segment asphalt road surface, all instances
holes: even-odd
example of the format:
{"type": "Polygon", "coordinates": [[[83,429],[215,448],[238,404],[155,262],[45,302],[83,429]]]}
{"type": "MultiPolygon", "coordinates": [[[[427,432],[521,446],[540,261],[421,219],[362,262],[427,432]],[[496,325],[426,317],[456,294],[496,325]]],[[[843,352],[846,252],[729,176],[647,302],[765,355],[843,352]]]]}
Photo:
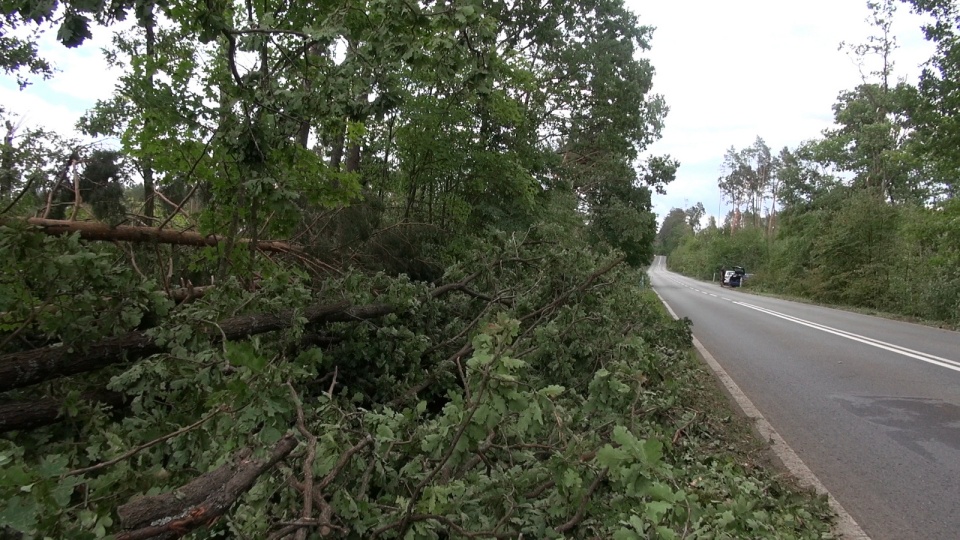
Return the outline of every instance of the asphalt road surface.
{"type": "Polygon", "coordinates": [[[960,540],[960,333],[848,312],[753,295],[713,283],[696,281],[665,270],[663,258],[658,256],[650,270],[651,284],[680,317],[691,318],[695,335],[791,447],[873,540],[960,540]]]}

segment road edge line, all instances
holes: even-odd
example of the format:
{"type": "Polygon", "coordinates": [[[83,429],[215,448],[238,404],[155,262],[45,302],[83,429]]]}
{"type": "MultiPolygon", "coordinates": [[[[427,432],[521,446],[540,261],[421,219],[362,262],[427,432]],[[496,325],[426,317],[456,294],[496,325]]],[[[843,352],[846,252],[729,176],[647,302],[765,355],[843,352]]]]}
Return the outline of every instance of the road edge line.
{"type": "MultiPolygon", "coordinates": [[[[750,419],[761,436],[770,443],[772,451],[792,475],[797,478],[801,485],[812,487],[817,493],[826,495],[830,507],[838,515],[834,530],[841,538],[851,540],[870,540],[870,538],[810,469],[778,433],[720,364],[695,336],[691,336],[695,348],[745,415],[750,419]]],[[[672,308],[658,292],[651,288],[674,319],[680,319],[672,308]]]]}

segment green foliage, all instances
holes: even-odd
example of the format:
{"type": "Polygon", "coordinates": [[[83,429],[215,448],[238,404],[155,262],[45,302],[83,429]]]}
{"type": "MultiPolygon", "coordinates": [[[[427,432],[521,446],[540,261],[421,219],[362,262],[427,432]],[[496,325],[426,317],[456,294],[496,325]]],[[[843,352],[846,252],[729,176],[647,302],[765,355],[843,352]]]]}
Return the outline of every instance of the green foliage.
{"type": "Polygon", "coordinates": [[[694,228],[688,221],[689,216],[683,209],[673,208],[665,218],[656,236],[656,247],[659,253],[668,254],[673,253],[684,241],[688,237],[692,236],[694,232],[694,228]]]}
{"type": "Polygon", "coordinates": [[[35,339],[40,342],[61,342],[66,346],[79,346],[136,328],[148,314],[164,316],[171,307],[154,282],[145,281],[130,268],[117,263],[118,251],[111,247],[89,249],[76,236],[52,237],[31,231],[12,223],[0,227],[0,254],[4,261],[4,278],[0,294],[0,338],[5,352],[30,347],[35,339]],[[31,329],[26,333],[22,331],[24,327],[31,329]]]}
{"type": "Polygon", "coordinates": [[[769,164],[773,174],[769,186],[770,210],[763,217],[756,202],[741,214],[740,207],[761,173],[762,140],[749,149],[728,151],[721,186],[735,207],[724,227],[695,233],[684,227],[680,209],[674,209],[664,222],[658,237],[660,249],[669,255],[671,268],[708,280],[723,266],[742,265],[755,275],[746,285],[825,302],[873,309],[953,324],[960,323],[960,295],[956,272],[958,242],[951,230],[956,224],[957,129],[955,115],[958,93],[955,81],[960,53],[956,39],[960,18],[956,3],[936,0],[909,0],[915,11],[934,17],[924,28],[927,39],[938,46],[916,87],[903,81],[892,83],[892,53],[897,46],[889,33],[897,3],[886,0],[867,3],[875,33],[864,43],[847,47],[861,67],[862,84],[840,94],[833,108],[836,127],[794,149],[785,148],[769,164]]]}
{"type": "MultiPolygon", "coordinates": [[[[94,539],[117,531],[116,507],[135,495],[164,492],[218,466],[239,448],[268,446],[290,431],[296,408],[286,383],[299,388],[307,428],[318,437],[312,471],[318,479],[330,474],[346,451],[368,436],[374,442],[345,464],[326,493],[335,525],[363,538],[382,528],[381,537],[440,538],[452,523],[468,531],[500,530],[532,537],[563,537],[554,529],[569,521],[585,503],[584,519],[571,527],[575,535],[625,538],[678,537],[685,531],[703,536],[817,538],[826,532],[825,505],[813,507],[767,476],[749,475],[723,447],[711,447],[722,434],[709,423],[692,423],[697,410],[690,373],[703,368],[688,354],[690,330],[686,322],[667,319],[652,292],[639,286],[640,272],[616,268],[564,303],[556,303],[557,291],[575,291],[605,260],[564,228],[546,223],[522,235],[500,233],[459,252],[464,259],[447,267],[445,281],[461,280],[467,268],[488,268],[472,285],[476,290],[512,301],[498,305],[459,295],[423,300],[429,288],[406,279],[353,272],[325,285],[355,303],[386,303],[400,310],[372,324],[338,323],[319,329],[299,325],[275,334],[217,344],[214,321],[228,314],[277,311],[324,300],[294,273],[273,273],[254,294],[228,282],[198,301],[179,307],[152,332],[170,351],[112,370],[108,387],[129,397],[129,409],[117,410],[69,399],[67,424],[11,434],[0,442],[0,493],[9,503],[0,517],[4,525],[29,534],[94,539]],[[67,471],[96,464],[204,418],[208,421],[107,468],[76,474],[67,471]],[[307,333],[322,330],[334,343],[317,349],[295,347],[307,333]],[[462,345],[457,336],[472,343],[472,353],[451,365],[447,356],[462,345]],[[424,518],[401,525],[406,510],[424,518]],[[540,311],[539,322],[526,316],[540,311]]],[[[284,479],[300,472],[306,454],[298,451],[276,470],[265,475],[215,530],[256,537],[268,536],[277,521],[296,519],[299,495],[284,479]]],[[[68,238],[39,242],[35,249],[57,252],[68,238]]],[[[9,232],[10,239],[38,242],[35,233],[9,232]]],[[[90,374],[72,382],[102,380],[102,374],[90,374]]]]}
{"type": "Polygon", "coordinates": [[[669,261],[671,269],[703,279],[719,279],[720,269],[735,266],[741,266],[751,273],[766,267],[769,247],[762,229],[754,227],[749,227],[738,231],[733,235],[725,234],[721,229],[708,229],[696,235],[687,236],[671,255],[669,261]]]}
{"type": "Polygon", "coordinates": [[[923,170],[935,186],[937,196],[957,197],[958,189],[956,172],[960,161],[960,155],[957,151],[960,134],[957,111],[960,106],[960,88],[957,75],[960,64],[960,48],[957,38],[960,27],[960,11],[955,3],[945,0],[908,0],[916,12],[931,16],[932,20],[922,28],[926,39],[936,45],[936,52],[924,67],[917,90],[920,98],[912,115],[918,151],[924,160],[923,170]]]}
{"type": "MultiPolygon", "coordinates": [[[[490,533],[535,538],[761,537],[822,538],[830,524],[825,504],[786,489],[768,475],[747,470],[723,445],[724,429],[702,405],[688,322],[668,319],[636,268],[650,260],[655,229],[650,197],[673,179],[678,163],[663,155],[633,164],[658,136],[667,110],[663,98],[651,93],[653,68],[643,57],[652,36],[620,0],[504,4],[480,0],[440,7],[398,0],[339,4],[214,1],[197,3],[70,2],[57,5],[29,0],[5,8],[6,21],[25,26],[57,22],[60,42],[75,47],[90,38],[94,20],[107,26],[132,14],[135,23],[115,36],[106,58],[124,72],[114,96],[106,96],[80,123],[87,135],[119,137],[122,151],[86,150],[62,157],[38,134],[3,146],[1,195],[5,202],[25,191],[0,230],[3,278],[0,282],[0,353],[42,355],[68,346],[81,366],[112,336],[135,337],[151,354],[131,349],[108,365],[4,393],[3,402],[56,404],[59,414],[40,427],[5,433],[0,442],[0,534],[63,538],[101,538],[123,531],[122,505],[180,488],[235,459],[257,460],[278,442],[295,436],[299,447],[256,479],[219,521],[198,523],[193,536],[267,538],[300,517],[308,499],[317,523],[302,532],[356,538],[442,538],[490,533]],[[73,236],[44,236],[10,217],[45,213],[46,195],[68,204],[74,180],[98,217],[113,226],[128,220],[203,235],[213,245],[202,249],[146,243],[100,244],[73,236]],[[134,171],[144,186],[123,192],[134,171]]],[[[182,526],[185,517],[177,514],[154,523],[182,526]]],[[[62,204],[47,217],[67,217],[62,204]]],[[[681,212],[687,229],[699,221],[681,212]]]]}
{"type": "Polygon", "coordinates": [[[704,279],[712,279],[721,266],[741,265],[755,275],[746,286],[808,298],[822,302],[866,308],[956,324],[960,319],[960,297],[956,271],[958,245],[952,228],[957,222],[957,204],[953,200],[934,208],[889,205],[871,191],[852,187],[836,186],[817,193],[809,203],[800,203],[781,214],[776,237],[768,238],[762,229],[746,228],[733,234],[719,229],[708,230],[689,236],[670,254],[669,265],[673,270],[704,279]]]}

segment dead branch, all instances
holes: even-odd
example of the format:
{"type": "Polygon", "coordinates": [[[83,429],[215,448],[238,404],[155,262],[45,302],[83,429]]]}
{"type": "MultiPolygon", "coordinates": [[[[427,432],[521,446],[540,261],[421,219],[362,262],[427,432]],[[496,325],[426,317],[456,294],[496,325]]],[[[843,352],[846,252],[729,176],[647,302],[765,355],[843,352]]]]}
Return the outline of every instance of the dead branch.
{"type": "Polygon", "coordinates": [[[431,297],[436,298],[448,292],[456,290],[463,291],[466,289],[468,284],[480,276],[481,272],[475,272],[459,282],[444,285],[437,287],[431,291],[431,297]]]}
{"type": "Polygon", "coordinates": [[[122,526],[129,530],[116,536],[116,540],[143,540],[155,538],[164,540],[181,537],[192,530],[212,524],[215,520],[225,514],[236,501],[251,488],[259,477],[292,452],[297,445],[296,437],[288,435],[275,444],[267,458],[263,460],[250,459],[251,450],[247,449],[239,452],[231,462],[203,475],[174,491],[156,496],[145,496],[117,508],[122,526]]]}
{"type": "Polygon", "coordinates": [[[699,413],[699,410],[693,414],[689,421],[688,421],[677,429],[672,439],[672,444],[675,445],[679,442],[681,436],[686,430],[696,419],[699,413]]]}
{"type": "Polygon", "coordinates": [[[339,366],[335,366],[335,369],[333,374],[331,383],[327,392],[328,399],[333,399],[333,392],[335,388],[337,380],[338,372],[339,372],[338,367],[339,366]]]}
{"type": "MultiPolygon", "coordinates": [[[[192,226],[197,226],[196,221],[189,215],[184,211],[182,211],[182,206],[172,201],[168,198],[159,190],[154,190],[153,194],[170,206],[175,208],[179,210],[184,216],[188,220],[194,225],[192,226]]],[[[167,223],[165,220],[164,225],[167,223]]]]}
{"type": "Polygon", "coordinates": [[[304,528],[317,528],[321,538],[330,535],[333,531],[337,531],[342,535],[347,535],[349,531],[330,522],[332,515],[332,509],[329,505],[323,504],[321,512],[321,518],[316,520],[302,520],[291,522],[284,522],[279,524],[284,527],[272,534],[267,540],[279,540],[285,538],[291,533],[304,528]]]}
{"type": "MultiPolygon", "coordinates": [[[[194,161],[185,178],[185,182],[190,180],[201,160],[207,155],[207,151],[217,134],[219,129],[213,131],[207,139],[203,148],[200,153],[194,161]]],[[[181,212],[185,204],[190,200],[197,190],[201,183],[196,182],[189,193],[184,197],[174,211],[159,225],[158,229],[163,229],[177,214],[181,212]]]]}
{"type": "MultiPolygon", "coordinates": [[[[367,435],[343,454],[328,474],[318,483],[310,487],[306,481],[302,483],[291,477],[288,482],[304,494],[305,500],[309,497],[311,501],[315,502],[320,510],[320,519],[303,518],[293,523],[284,523],[284,528],[269,537],[275,539],[283,538],[292,532],[298,532],[305,527],[319,527],[320,536],[327,536],[333,529],[345,533],[348,532],[332,523],[333,510],[327,502],[324,491],[340,474],[356,453],[374,441],[373,436],[367,435]]],[[[308,477],[312,483],[312,466],[309,470],[305,463],[304,470],[305,481],[308,477]]]]}
{"type": "Polygon", "coordinates": [[[15,206],[31,188],[36,178],[36,176],[31,175],[28,180],[26,184],[21,190],[19,194],[2,210],[0,210],[0,215],[6,214],[9,210],[15,206]]]}
{"type": "Polygon", "coordinates": [[[368,435],[349,449],[342,455],[333,468],[316,486],[316,490],[321,491],[327,488],[338,476],[356,453],[368,445],[373,443],[373,437],[368,435]]]}
{"type": "Polygon", "coordinates": [[[168,297],[177,304],[188,302],[203,297],[208,292],[213,289],[212,285],[195,287],[190,286],[169,290],[168,297]]]}
{"type": "MultiPolygon", "coordinates": [[[[302,468],[303,474],[303,490],[304,500],[301,516],[304,521],[312,520],[313,506],[313,468],[316,455],[317,437],[308,430],[305,423],[305,416],[300,398],[289,379],[287,385],[296,408],[297,419],[296,424],[298,431],[307,441],[307,454],[304,459],[302,468]]],[[[306,540],[308,529],[301,527],[296,530],[295,540],[306,540]]]]}
{"type": "Polygon", "coordinates": [[[56,176],[56,182],[53,188],[49,191],[44,211],[42,215],[45,219],[50,213],[54,196],[60,188],[62,184],[68,180],[68,176],[70,171],[76,164],[80,163],[79,148],[72,151],[65,163],[56,176]]]}
{"type": "Polygon", "coordinates": [[[485,459],[485,453],[493,447],[493,441],[497,434],[494,429],[489,430],[487,438],[480,444],[475,453],[471,458],[458,467],[445,467],[441,476],[441,483],[446,483],[452,478],[461,478],[485,459]]]}
{"type": "Polygon", "coordinates": [[[550,480],[541,484],[537,487],[525,494],[524,497],[528,499],[536,499],[541,495],[547,490],[553,488],[556,484],[556,480],[550,480]]]}

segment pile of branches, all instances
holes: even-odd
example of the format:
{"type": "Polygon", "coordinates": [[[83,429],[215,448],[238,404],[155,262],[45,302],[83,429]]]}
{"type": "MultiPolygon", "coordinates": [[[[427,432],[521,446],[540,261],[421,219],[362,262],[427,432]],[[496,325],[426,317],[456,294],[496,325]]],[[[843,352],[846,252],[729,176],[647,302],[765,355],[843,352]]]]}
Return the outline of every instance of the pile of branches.
{"type": "Polygon", "coordinates": [[[684,406],[677,387],[692,367],[683,361],[689,342],[689,326],[664,317],[654,299],[616,253],[600,253],[560,232],[546,228],[479,242],[469,257],[448,266],[438,284],[348,270],[317,280],[283,267],[261,274],[257,289],[228,280],[175,306],[156,323],[71,342],[49,342],[0,355],[0,431],[0,466],[5,467],[0,493],[9,502],[0,519],[7,532],[79,538],[112,534],[121,539],[176,538],[198,530],[260,538],[614,537],[621,538],[774,532],[818,539],[827,526],[774,481],[745,479],[728,459],[699,455],[696,440],[714,436],[694,421],[701,412],[684,406]]]}

